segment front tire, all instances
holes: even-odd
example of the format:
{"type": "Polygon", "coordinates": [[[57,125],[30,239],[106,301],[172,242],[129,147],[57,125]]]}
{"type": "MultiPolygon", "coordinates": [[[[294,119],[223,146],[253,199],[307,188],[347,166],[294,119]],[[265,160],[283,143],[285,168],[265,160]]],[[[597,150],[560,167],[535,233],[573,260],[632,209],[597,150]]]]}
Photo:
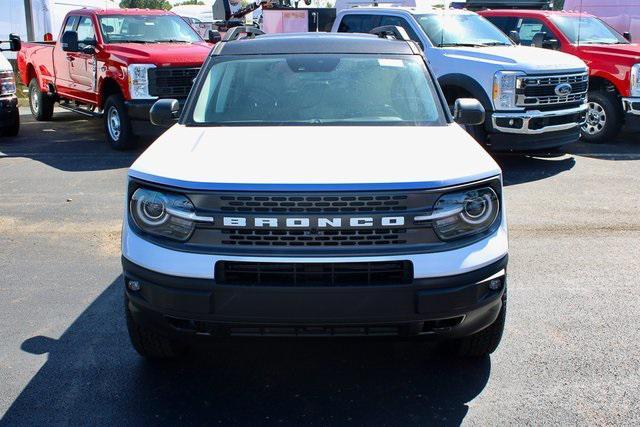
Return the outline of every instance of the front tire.
{"type": "Polygon", "coordinates": [[[16,108],[13,114],[13,121],[11,125],[3,129],[0,129],[0,136],[10,137],[14,137],[18,135],[20,126],[20,118],[18,108],[16,108]]]}
{"type": "Polygon", "coordinates": [[[53,115],[54,99],[50,96],[42,92],[36,78],[33,78],[29,84],[29,100],[31,112],[34,118],[38,121],[50,121],[53,115]]]}
{"type": "Polygon", "coordinates": [[[596,90],[588,93],[588,101],[587,120],[581,129],[581,136],[584,141],[592,143],[613,143],[622,125],[623,117],[624,113],[618,97],[615,93],[602,90],[596,90]]]}
{"type": "Polygon", "coordinates": [[[454,355],[465,358],[478,358],[487,356],[495,351],[499,345],[501,341],[504,329],[506,318],[506,300],[505,300],[497,318],[490,326],[470,336],[455,340],[448,344],[454,355]]]}
{"type": "Polygon", "coordinates": [[[115,94],[108,97],[104,105],[104,124],[106,139],[107,143],[114,149],[120,151],[130,149],[136,146],[136,138],[133,133],[131,123],[123,97],[119,94],[115,94]]]}
{"type": "Polygon", "coordinates": [[[186,353],[186,347],[177,342],[150,329],[136,322],[132,315],[129,306],[128,299],[125,295],[125,306],[126,322],[129,335],[132,345],[139,355],[147,359],[154,360],[168,360],[178,358],[186,353]]]}

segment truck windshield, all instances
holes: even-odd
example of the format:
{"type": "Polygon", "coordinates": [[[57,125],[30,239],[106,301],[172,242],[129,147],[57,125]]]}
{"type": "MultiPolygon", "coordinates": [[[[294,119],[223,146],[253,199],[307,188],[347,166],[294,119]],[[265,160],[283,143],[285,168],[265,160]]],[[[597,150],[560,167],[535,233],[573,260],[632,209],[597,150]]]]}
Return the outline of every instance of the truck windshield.
{"type": "Polygon", "coordinates": [[[551,16],[551,19],[564,35],[574,44],[628,44],[627,40],[606,24],[597,18],[588,16],[551,16]]]}
{"type": "Polygon", "coordinates": [[[191,119],[186,120],[192,124],[223,125],[424,125],[445,124],[445,118],[432,81],[421,58],[410,56],[346,55],[334,54],[322,55],[303,54],[299,55],[268,55],[221,57],[209,69],[197,96],[191,119]]]}
{"type": "Polygon", "coordinates": [[[108,15],[99,18],[102,34],[105,43],[146,43],[179,42],[190,43],[202,40],[195,31],[182,18],[172,15],[108,15]]]}
{"type": "Polygon", "coordinates": [[[492,24],[484,18],[478,15],[472,14],[426,14],[424,15],[415,15],[416,20],[425,32],[433,45],[440,47],[459,46],[481,47],[485,46],[512,45],[508,37],[492,24]]]}

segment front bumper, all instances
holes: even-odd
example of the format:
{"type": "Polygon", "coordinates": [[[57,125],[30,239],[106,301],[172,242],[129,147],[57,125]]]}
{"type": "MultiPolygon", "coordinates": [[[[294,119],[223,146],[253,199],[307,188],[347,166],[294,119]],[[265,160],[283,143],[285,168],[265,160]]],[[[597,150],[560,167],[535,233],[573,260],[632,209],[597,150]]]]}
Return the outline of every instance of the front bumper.
{"type": "Polygon", "coordinates": [[[123,257],[124,282],[137,281],[141,288],[134,292],[125,287],[130,311],[136,321],[168,334],[183,338],[203,335],[224,336],[405,336],[435,335],[450,338],[467,336],[485,328],[496,320],[506,296],[506,276],[507,256],[496,262],[468,273],[445,277],[416,279],[408,285],[340,287],[238,286],[219,285],[212,279],[192,279],[161,274],[136,265],[123,257]],[[488,285],[499,283],[498,290],[488,285]]]}
{"type": "Polygon", "coordinates": [[[18,101],[16,95],[9,95],[0,97],[0,127],[5,127],[13,125],[15,121],[16,116],[16,112],[18,108],[18,101]]]}
{"type": "Polygon", "coordinates": [[[640,115],[640,97],[624,97],[626,98],[622,98],[623,106],[624,110],[626,113],[636,115],[640,115]]]}
{"type": "Polygon", "coordinates": [[[550,111],[543,111],[535,110],[519,112],[494,112],[491,116],[491,123],[494,131],[504,133],[526,135],[539,135],[547,133],[565,131],[578,128],[585,123],[586,118],[587,104],[583,104],[578,107],[560,110],[550,111]]]}

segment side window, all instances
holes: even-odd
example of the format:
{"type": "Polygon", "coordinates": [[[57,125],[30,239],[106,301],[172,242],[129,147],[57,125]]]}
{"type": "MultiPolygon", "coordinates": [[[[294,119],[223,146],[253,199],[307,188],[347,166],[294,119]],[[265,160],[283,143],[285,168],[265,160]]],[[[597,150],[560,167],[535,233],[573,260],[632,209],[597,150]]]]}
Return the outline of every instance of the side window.
{"type": "Polygon", "coordinates": [[[412,28],[405,18],[401,17],[393,16],[382,16],[379,26],[384,26],[390,25],[395,26],[399,26],[406,30],[411,40],[418,42],[418,43],[424,51],[424,47],[418,36],[412,28]]]}
{"type": "Polygon", "coordinates": [[[95,33],[92,21],[90,17],[84,17],[83,15],[80,19],[79,23],[77,27],[78,38],[79,44],[81,48],[86,46],[95,42],[95,33]]]}
{"type": "Polygon", "coordinates": [[[380,17],[375,15],[358,14],[344,15],[338,28],[338,32],[359,33],[367,33],[371,30],[379,25],[380,17]]]}
{"type": "Polygon", "coordinates": [[[522,46],[531,46],[533,38],[537,33],[544,32],[547,34],[546,39],[555,38],[553,32],[541,21],[537,19],[529,18],[518,19],[517,27],[516,30],[518,31],[522,46]]]}
{"type": "Polygon", "coordinates": [[[63,28],[62,33],[59,38],[62,38],[62,36],[65,32],[74,30],[74,27],[77,22],[78,18],[78,16],[68,16],[65,24],[63,28]]]}
{"type": "Polygon", "coordinates": [[[516,30],[517,24],[519,19],[515,17],[497,16],[487,16],[486,18],[493,24],[506,34],[508,35],[511,30],[516,30]]]}

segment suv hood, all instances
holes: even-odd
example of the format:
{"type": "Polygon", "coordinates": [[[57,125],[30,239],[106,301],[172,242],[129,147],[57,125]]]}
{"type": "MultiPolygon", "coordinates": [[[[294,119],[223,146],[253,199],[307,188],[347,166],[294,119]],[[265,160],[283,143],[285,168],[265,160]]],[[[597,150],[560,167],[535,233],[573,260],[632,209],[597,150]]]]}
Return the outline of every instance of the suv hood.
{"type": "Polygon", "coordinates": [[[205,42],[189,44],[187,43],[160,43],[138,44],[131,43],[123,44],[109,44],[107,49],[109,53],[119,58],[128,65],[137,63],[146,64],[153,64],[159,66],[181,66],[202,65],[212,47],[205,42]]]}
{"type": "Polygon", "coordinates": [[[487,47],[452,47],[443,49],[445,56],[455,59],[462,59],[468,61],[474,61],[493,64],[502,70],[522,71],[528,74],[538,74],[542,71],[567,72],[578,72],[585,71],[586,65],[582,60],[572,55],[552,50],[520,46],[491,46],[487,47]]]}
{"type": "Polygon", "coordinates": [[[583,45],[578,47],[578,51],[586,55],[597,55],[601,57],[609,57],[609,60],[616,64],[623,64],[631,66],[632,65],[640,62],[640,45],[636,44],[623,44],[615,45],[593,44],[583,45]]]}
{"type": "Polygon", "coordinates": [[[130,176],[157,183],[192,189],[247,190],[335,189],[400,189],[441,187],[459,184],[495,176],[501,173],[500,168],[481,146],[456,124],[428,127],[399,126],[389,127],[320,127],[300,126],[278,127],[190,127],[176,125],[166,132],[138,158],[129,171],[130,176]]]}

